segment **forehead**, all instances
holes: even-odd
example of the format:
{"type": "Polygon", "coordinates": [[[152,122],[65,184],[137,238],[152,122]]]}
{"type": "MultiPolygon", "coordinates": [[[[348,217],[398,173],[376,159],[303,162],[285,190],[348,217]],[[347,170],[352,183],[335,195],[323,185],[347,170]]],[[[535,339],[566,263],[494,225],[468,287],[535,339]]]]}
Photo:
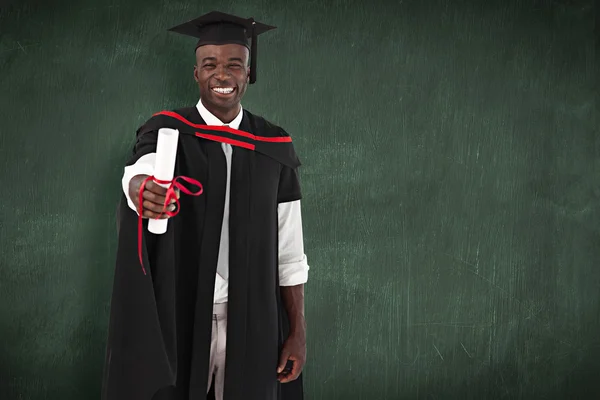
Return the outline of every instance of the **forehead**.
{"type": "Polygon", "coordinates": [[[240,58],[246,60],[249,54],[248,50],[245,46],[237,44],[225,44],[223,45],[204,45],[199,47],[196,51],[196,58],[200,60],[207,57],[213,57],[219,59],[240,58]]]}

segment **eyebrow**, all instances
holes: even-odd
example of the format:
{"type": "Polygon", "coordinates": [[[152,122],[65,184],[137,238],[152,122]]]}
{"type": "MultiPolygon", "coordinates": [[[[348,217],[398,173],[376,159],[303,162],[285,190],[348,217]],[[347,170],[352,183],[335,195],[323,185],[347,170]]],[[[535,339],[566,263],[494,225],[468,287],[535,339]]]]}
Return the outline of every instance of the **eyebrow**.
{"type": "MultiPolygon", "coordinates": [[[[202,63],[206,62],[207,61],[216,61],[216,57],[205,57],[202,59],[202,63]]],[[[238,57],[233,57],[228,59],[230,60],[228,61],[238,61],[242,63],[244,62],[244,60],[238,57]]]]}

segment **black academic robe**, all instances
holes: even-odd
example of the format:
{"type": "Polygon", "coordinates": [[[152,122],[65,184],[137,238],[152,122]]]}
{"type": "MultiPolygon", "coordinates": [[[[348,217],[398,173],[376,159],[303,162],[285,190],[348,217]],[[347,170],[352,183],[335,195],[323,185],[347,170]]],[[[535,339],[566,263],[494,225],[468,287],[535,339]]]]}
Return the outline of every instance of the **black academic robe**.
{"type": "Polygon", "coordinates": [[[284,130],[245,110],[239,130],[263,137],[259,140],[223,132],[220,138],[198,126],[204,124],[196,108],[191,107],[155,115],[137,130],[137,141],[127,165],[131,165],[144,155],[156,151],[158,129],[164,127],[180,129],[175,176],[188,176],[203,184],[203,193],[197,197],[181,194],[179,214],[169,220],[166,234],[155,235],[148,232],[146,219],[143,225],[143,263],[148,275],[143,274],[138,257],[138,216],[128,205],[123,194],[118,211],[118,244],[102,395],[104,400],[198,400],[207,398],[209,358],[214,288],[226,185],[226,160],[219,140],[233,143],[230,189],[230,246],[227,343],[224,400],[299,400],[303,398],[302,376],[294,382],[281,385],[277,380],[278,357],[289,326],[278,283],[278,203],[301,199],[298,171],[300,163],[291,144],[263,138],[289,138],[284,130]]]}

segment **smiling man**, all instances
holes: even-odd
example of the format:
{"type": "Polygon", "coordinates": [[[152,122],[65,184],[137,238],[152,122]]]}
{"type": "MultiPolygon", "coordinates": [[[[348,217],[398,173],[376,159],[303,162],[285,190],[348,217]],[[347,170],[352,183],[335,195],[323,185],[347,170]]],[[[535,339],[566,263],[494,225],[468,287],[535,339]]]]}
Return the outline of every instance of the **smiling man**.
{"type": "MultiPolygon", "coordinates": [[[[201,96],[196,106],[156,114],[137,130],[137,140],[122,179],[123,194],[119,210],[119,238],[102,396],[107,400],[180,400],[211,398],[218,400],[301,400],[303,396],[301,372],[306,358],[306,329],[304,315],[304,287],[309,269],[304,252],[300,203],[301,195],[298,171],[300,164],[289,135],[281,128],[242,108],[241,101],[248,85],[256,81],[257,36],[275,27],[221,13],[213,12],[170,30],[197,38],[194,76],[201,96]],[[166,189],[148,179],[153,175],[158,131],[162,126],[180,130],[174,176],[185,176],[199,181],[204,189],[200,196],[181,195],[178,214],[169,219],[167,233],[154,235],[147,231],[147,218],[165,218],[166,189]],[[141,259],[148,275],[139,268],[141,259]]],[[[172,200],[168,210],[174,211],[172,200]]]]}

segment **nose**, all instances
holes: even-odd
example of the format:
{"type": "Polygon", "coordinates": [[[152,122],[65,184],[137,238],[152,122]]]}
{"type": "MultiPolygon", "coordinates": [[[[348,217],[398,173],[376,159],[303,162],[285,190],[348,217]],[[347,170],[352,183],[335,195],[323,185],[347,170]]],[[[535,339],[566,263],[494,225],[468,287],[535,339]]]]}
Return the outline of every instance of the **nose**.
{"type": "Polygon", "coordinates": [[[229,76],[228,71],[226,67],[222,65],[218,65],[215,72],[215,78],[217,78],[219,80],[226,80],[228,77],[229,76]]]}

